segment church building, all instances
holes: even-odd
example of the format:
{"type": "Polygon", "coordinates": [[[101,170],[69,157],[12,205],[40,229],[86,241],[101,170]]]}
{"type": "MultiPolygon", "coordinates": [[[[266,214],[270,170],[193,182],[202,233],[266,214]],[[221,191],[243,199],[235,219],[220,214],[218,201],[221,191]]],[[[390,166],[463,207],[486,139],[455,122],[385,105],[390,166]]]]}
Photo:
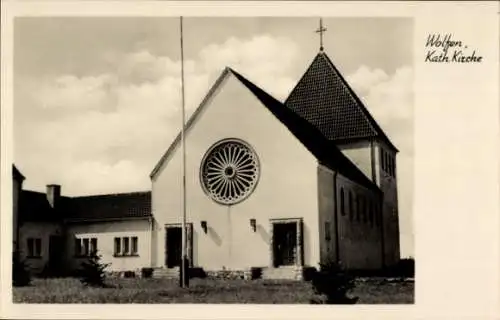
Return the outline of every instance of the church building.
{"type": "MultiPolygon", "coordinates": [[[[367,270],[380,269],[397,263],[400,257],[396,168],[396,155],[398,151],[339,72],[322,47],[284,103],[278,101],[235,70],[226,68],[185,125],[185,140],[187,251],[190,266],[213,272],[224,270],[241,271],[261,267],[263,276],[269,278],[300,278],[304,269],[331,261],[341,263],[346,269],[367,270]]],[[[161,158],[151,174],[152,186],[152,211],[156,221],[153,230],[152,267],[176,272],[181,264],[181,226],[183,209],[182,168],[183,156],[180,133],[161,158]]]]}

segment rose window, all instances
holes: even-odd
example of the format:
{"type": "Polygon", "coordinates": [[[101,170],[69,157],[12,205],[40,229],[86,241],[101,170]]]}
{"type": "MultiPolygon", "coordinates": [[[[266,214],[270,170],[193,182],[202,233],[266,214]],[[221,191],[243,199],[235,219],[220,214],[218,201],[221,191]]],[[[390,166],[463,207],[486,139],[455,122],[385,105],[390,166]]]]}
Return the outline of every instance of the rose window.
{"type": "Polygon", "coordinates": [[[237,203],[248,197],[255,187],[259,177],[259,162],[257,156],[251,147],[247,144],[239,140],[232,139],[221,141],[215,144],[206,154],[202,162],[201,172],[201,183],[204,190],[214,201],[228,205],[237,203]]]}

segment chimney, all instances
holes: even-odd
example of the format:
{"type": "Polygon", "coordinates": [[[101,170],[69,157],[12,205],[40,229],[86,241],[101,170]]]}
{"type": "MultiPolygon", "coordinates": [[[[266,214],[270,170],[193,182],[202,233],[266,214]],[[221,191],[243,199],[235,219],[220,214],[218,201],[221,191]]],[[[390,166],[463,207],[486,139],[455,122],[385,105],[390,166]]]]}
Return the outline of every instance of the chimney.
{"type": "Polygon", "coordinates": [[[59,201],[61,193],[61,186],[56,184],[51,184],[46,186],[46,193],[47,199],[52,208],[56,207],[59,201]]]}

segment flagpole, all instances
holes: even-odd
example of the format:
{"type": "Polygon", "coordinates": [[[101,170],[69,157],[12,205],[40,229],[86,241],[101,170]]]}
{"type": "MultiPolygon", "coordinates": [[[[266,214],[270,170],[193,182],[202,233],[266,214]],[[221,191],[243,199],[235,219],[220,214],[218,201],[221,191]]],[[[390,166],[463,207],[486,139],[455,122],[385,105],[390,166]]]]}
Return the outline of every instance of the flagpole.
{"type": "Polygon", "coordinates": [[[181,129],[182,151],[182,227],[181,237],[182,245],[182,252],[180,276],[180,285],[185,288],[188,287],[188,276],[187,272],[188,268],[187,245],[186,226],[186,155],[185,132],[185,102],[184,79],[184,64],[183,41],[183,18],[181,15],[180,20],[180,36],[181,58],[181,81],[182,103],[182,124],[181,129]]]}

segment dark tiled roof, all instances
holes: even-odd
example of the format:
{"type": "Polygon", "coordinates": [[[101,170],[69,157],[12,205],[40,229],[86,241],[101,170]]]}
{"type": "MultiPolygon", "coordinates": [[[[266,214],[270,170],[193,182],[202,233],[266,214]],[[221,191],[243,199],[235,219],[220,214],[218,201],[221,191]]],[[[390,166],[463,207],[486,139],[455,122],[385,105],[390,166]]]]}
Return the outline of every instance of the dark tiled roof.
{"type": "Polygon", "coordinates": [[[19,180],[17,181],[21,181],[25,180],[25,178],[22,174],[17,168],[14,164],[12,167],[13,173],[13,178],[19,180]]]}
{"type": "Polygon", "coordinates": [[[377,186],[370,180],[347,158],[343,154],[337,147],[334,142],[329,140],[312,124],[285,106],[280,102],[255,85],[238,73],[231,69],[234,74],[261,102],[277,119],[287,127],[290,131],[318,160],[322,164],[333,170],[337,171],[351,179],[371,189],[379,190],[377,186]]]}
{"type": "Polygon", "coordinates": [[[62,222],[63,220],[78,221],[90,221],[122,219],[148,217],[151,216],[151,192],[140,192],[77,197],[65,197],[61,196],[59,201],[54,208],[49,204],[45,193],[23,190],[20,197],[19,212],[20,220],[24,222],[62,222]]]}
{"type": "Polygon", "coordinates": [[[64,206],[67,213],[66,217],[68,220],[87,221],[134,218],[151,217],[151,191],[141,192],[114,194],[74,197],[69,200],[64,206]]]}
{"type": "Polygon", "coordinates": [[[324,52],[319,52],[285,102],[286,106],[314,125],[330,140],[338,142],[348,142],[352,140],[380,138],[396,151],[394,146],[354,92],[324,52]]]}
{"type": "MultiPolygon", "coordinates": [[[[57,211],[48,202],[46,194],[38,192],[32,191],[22,190],[22,191],[19,197],[19,220],[23,222],[54,222],[61,221],[62,217],[62,210],[57,211]]],[[[62,197],[60,203],[62,204],[65,199],[62,197]]]]}

